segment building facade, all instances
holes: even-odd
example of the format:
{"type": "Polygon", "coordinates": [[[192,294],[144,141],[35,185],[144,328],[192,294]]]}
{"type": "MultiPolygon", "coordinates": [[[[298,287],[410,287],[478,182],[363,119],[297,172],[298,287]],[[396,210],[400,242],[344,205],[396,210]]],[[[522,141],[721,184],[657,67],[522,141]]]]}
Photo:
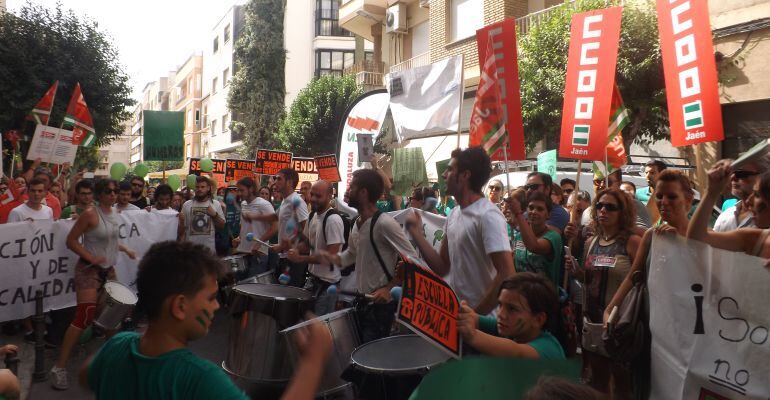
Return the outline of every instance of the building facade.
{"type": "Polygon", "coordinates": [[[169,105],[170,111],[184,112],[184,150],[186,158],[195,157],[201,157],[203,140],[208,140],[207,136],[203,134],[202,124],[203,58],[202,54],[192,54],[174,74],[174,78],[170,85],[169,96],[169,105]]]}
{"type": "Polygon", "coordinates": [[[105,177],[109,176],[109,170],[111,165],[118,162],[128,165],[130,164],[130,147],[133,124],[131,120],[123,122],[124,130],[122,135],[112,140],[108,145],[100,147],[99,152],[99,163],[95,172],[95,176],[100,177],[105,177]]]}
{"type": "Polygon", "coordinates": [[[146,110],[165,111],[169,111],[169,82],[174,80],[174,73],[172,72],[169,77],[161,77],[157,80],[149,83],[144,87],[141,100],[134,108],[131,123],[129,159],[129,164],[132,168],[137,164],[143,161],[143,118],[142,111],[146,110]]]}

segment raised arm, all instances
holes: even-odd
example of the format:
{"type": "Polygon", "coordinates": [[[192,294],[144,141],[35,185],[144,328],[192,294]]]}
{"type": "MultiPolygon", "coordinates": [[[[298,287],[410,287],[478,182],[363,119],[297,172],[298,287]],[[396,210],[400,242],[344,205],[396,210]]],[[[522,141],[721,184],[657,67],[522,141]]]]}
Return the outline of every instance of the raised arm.
{"type": "Polygon", "coordinates": [[[522,212],[520,203],[513,197],[509,197],[506,201],[510,208],[514,218],[518,225],[522,240],[527,249],[534,254],[549,256],[553,255],[553,248],[550,241],[544,238],[538,238],[535,234],[522,212]]]}
{"type": "Polygon", "coordinates": [[[442,240],[440,252],[437,252],[424,236],[422,218],[419,211],[413,210],[406,220],[405,225],[416,245],[418,249],[430,268],[437,274],[444,277],[450,271],[450,262],[448,252],[446,234],[442,240]]]}

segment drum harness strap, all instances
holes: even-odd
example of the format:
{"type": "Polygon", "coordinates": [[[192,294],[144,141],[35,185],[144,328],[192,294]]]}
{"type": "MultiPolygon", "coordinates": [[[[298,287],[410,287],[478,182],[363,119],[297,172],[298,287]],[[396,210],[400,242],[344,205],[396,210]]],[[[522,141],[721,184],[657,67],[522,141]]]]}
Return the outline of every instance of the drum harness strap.
{"type": "Polygon", "coordinates": [[[383,213],[379,209],[373,216],[370,225],[370,238],[371,244],[376,256],[383,271],[388,280],[388,282],[392,281],[393,277],[389,272],[387,268],[375,243],[373,230],[376,223],[379,217],[383,213]]]}

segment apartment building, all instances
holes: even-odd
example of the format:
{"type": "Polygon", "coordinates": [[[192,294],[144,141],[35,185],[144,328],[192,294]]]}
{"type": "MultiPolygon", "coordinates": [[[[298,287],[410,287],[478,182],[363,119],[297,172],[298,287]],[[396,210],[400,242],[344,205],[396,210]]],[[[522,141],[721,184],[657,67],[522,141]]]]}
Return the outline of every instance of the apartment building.
{"type": "Polygon", "coordinates": [[[130,160],[130,148],[132,128],[132,121],[128,120],[123,123],[124,129],[122,135],[112,140],[108,145],[100,147],[99,152],[99,163],[95,172],[95,176],[101,177],[105,177],[109,176],[109,167],[113,164],[119,162],[129,166],[130,160]]]}
{"type": "Polygon", "coordinates": [[[192,54],[175,72],[173,81],[170,85],[169,96],[169,105],[170,111],[184,112],[184,148],[186,158],[201,156],[203,148],[203,140],[207,141],[206,129],[202,127],[203,61],[203,54],[192,54]]]}

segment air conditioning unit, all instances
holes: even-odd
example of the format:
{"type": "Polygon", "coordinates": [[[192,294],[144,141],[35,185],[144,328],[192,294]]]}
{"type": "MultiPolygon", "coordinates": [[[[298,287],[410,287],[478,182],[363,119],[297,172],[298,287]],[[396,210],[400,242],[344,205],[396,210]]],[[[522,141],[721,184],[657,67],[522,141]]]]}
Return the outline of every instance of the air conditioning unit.
{"type": "Polygon", "coordinates": [[[387,8],[385,21],[386,27],[386,33],[407,33],[407,18],[406,5],[402,3],[397,3],[387,8]]]}

